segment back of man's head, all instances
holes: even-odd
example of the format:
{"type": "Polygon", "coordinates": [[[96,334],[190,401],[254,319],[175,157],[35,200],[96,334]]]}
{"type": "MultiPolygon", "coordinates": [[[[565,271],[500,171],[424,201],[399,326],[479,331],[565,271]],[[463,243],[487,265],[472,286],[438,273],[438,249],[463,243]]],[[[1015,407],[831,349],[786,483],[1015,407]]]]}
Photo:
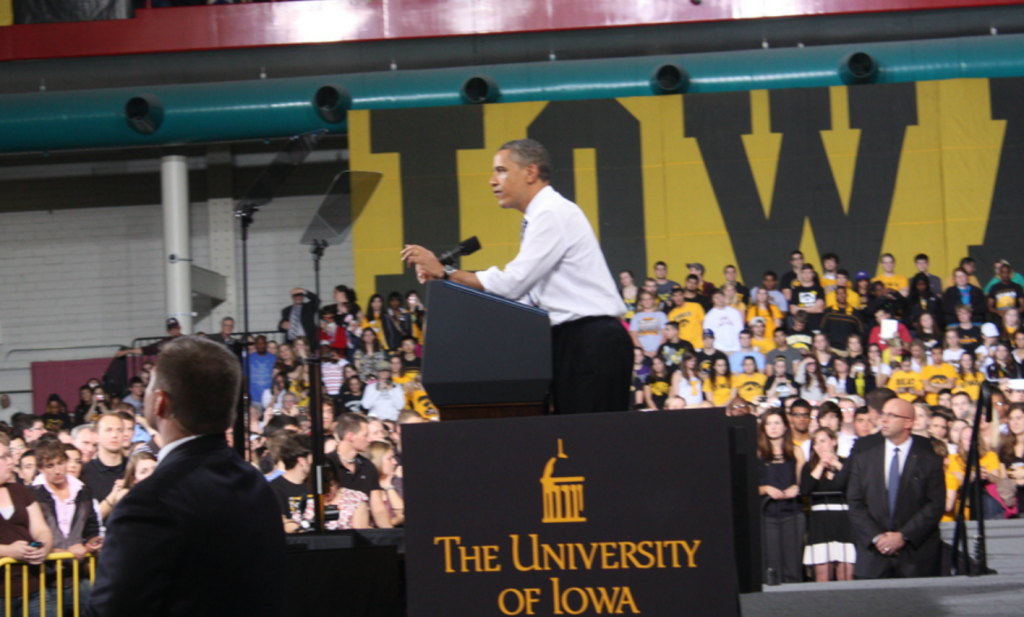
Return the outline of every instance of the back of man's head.
{"type": "Polygon", "coordinates": [[[311,454],[310,440],[306,435],[289,431],[280,431],[269,441],[268,447],[274,460],[283,462],[286,471],[294,468],[300,459],[311,454]]]}
{"type": "Polygon", "coordinates": [[[889,400],[897,397],[897,394],[891,389],[884,387],[880,387],[867,393],[865,397],[866,406],[870,409],[880,413],[885,403],[889,400]]]}
{"type": "Polygon", "coordinates": [[[14,437],[19,438],[24,438],[24,431],[32,428],[36,420],[35,415],[24,413],[14,414],[12,421],[12,432],[14,437]]]}
{"type": "Polygon", "coordinates": [[[177,338],[163,346],[156,365],[155,388],[163,391],[170,401],[174,416],[183,428],[194,434],[223,434],[233,423],[240,389],[241,369],[239,361],[229,349],[210,340],[188,336],[177,338]]]}
{"type": "Polygon", "coordinates": [[[273,417],[268,421],[264,427],[263,434],[264,438],[269,438],[280,432],[296,432],[300,427],[299,422],[293,417],[281,414],[273,417]],[[291,430],[285,430],[292,426],[291,430]]]}
{"type": "Polygon", "coordinates": [[[363,415],[351,412],[340,414],[336,425],[335,432],[336,437],[340,440],[344,440],[345,436],[351,433],[357,433],[361,431],[363,426],[368,424],[368,419],[363,415]]]}

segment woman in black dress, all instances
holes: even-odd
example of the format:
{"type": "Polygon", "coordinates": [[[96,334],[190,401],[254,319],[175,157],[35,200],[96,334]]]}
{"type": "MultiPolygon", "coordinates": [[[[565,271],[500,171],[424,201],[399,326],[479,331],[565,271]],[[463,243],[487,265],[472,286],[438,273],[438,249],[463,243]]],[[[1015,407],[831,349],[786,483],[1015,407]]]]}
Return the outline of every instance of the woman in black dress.
{"type": "Polygon", "coordinates": [[[799,480],[804,462],[803,450],[794,446],[785,412],[780,408],[772,408],[765,413],[761,420],[758,437],[758,444],[760,463],[760,478],[759,494],[767,498],[763,512],[764,527],[765,565],[779,574],[779,582],[801,582],[803,578],[800,558],[805,527],[804,515],[799,500],[799,480]]]}
{"type": "Polygon", "coordinates": [[[845,495],[848,479],[848,470],[845,459],[837,456],[837,434],[829,428],[820,428],[813,433],[811,458],[802,471],[800,489],[802,494],[810,496],[811,508],[808,543],[804,552],[804,565],[813,566],[816,581],[822,582],[833,580],[852,580],[856,554],[845,495]]]}

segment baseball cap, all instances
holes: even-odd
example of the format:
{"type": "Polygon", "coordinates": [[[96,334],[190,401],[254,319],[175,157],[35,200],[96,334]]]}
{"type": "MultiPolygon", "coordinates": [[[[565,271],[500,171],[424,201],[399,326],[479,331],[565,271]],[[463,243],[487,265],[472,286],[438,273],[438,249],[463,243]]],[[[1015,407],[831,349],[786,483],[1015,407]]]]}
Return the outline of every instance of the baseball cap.
{"type": "Polygon", "coordinates": [[[166,322],[166,326],[167,330],[174,328],[181,328],[179,321],[175,318],[168,318],[166,322]]]}
{"type": "Polygon", "coordinates": [[[870,276],[867,271],[862,270],[858,270],[856,274],[855,279],[856,281],[870,279],[870,276]]]}
{"type": "Polygon", "coordinates": [[[758,324],[758,323],[762,324],[766,324],[766,322],[765,318],[761,317],[754,317],[754,318],[750,320],[750,325],[758,324]]]}
{"type": "Polygon", "coordinates": [[[997,326],[993,323],[988,322],[982,325],[981,330],[983,336],[990,337],[999,337],[999,331],[997,326]]]}
{"type": "Polygon", "coordinates": [[[715,334],[713,330],[709,329],[704,329],[703,334],[704,338],[705,337],[715,338],[715,334]]]}

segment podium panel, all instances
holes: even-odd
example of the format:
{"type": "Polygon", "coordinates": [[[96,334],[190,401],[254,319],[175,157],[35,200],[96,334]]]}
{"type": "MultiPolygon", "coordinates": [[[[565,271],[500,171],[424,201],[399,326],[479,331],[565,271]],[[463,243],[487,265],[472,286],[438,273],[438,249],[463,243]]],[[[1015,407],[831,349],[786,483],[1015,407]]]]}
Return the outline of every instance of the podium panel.
{"type": "Polygon", "coordinates": [[[503,406],[513,412],[498,415],[536,415],[525,410],[544,402],[552,377],[552,351],[550,322],[546,311],[475,290],[450,281],[431,281],[427,286],[427,318],[422,365],[423,384],[433,402],[441,411],[442,419],[446,419],[445,409],[474,408],[481,405],[503,406]]]}
{"type": "Polygon", "coordinates": [[[727,423],[721,409],[638,413],[612,413],[407,425],[403,430],[407,509],[406,554],[409,617],[464,615],[581,615],[612,614],[737,616],[738,604],[727,423]]]}

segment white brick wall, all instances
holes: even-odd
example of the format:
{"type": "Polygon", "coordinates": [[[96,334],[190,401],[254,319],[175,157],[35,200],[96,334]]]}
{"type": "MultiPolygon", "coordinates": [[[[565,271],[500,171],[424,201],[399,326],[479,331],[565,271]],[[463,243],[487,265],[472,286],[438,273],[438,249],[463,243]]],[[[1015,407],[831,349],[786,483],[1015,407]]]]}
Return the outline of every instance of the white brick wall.
{"type": "MultiPolygon", "coordinates": [[[[164,272],[160,205],[141,206],[10,213],[0,213],[0,370],[0,390],[30,390],[29,362],[46,360],[100,357],[112,354],[114,349],[103,344],[128,344],[136,337],[158,336],[164,332],[164,272]],[[9,353],[17,349],[94,346],[87,349],[9,353]]],[[[250,317],[253,330],[274,329],[280,309],[289,303],[288,291],[293,285],[313,289],[313,273],[308,248],[297,243],[320,202],[320,197],[283,198],[258,213],[250,232],[250,317]]],[[[336,284],[353,282],[351,239],[340,245],[328,249],[322,264],[322,283],[325,297],[336,284]]],[[[192,255],[195,265],[210,268],[208,214],[205,202],[191,206],[192,255]]],[[[32,408],[30,396],[13,395],[14,403],[24,410],[32,408]]],[[[213,331],[218,327],[211,318],[196,323],[196,330],[213,331]]],[[[241,331],[241,306],[235,318],[241,331]]],[[[239,247],[236,273],[241,276],[239,247]]]]}

